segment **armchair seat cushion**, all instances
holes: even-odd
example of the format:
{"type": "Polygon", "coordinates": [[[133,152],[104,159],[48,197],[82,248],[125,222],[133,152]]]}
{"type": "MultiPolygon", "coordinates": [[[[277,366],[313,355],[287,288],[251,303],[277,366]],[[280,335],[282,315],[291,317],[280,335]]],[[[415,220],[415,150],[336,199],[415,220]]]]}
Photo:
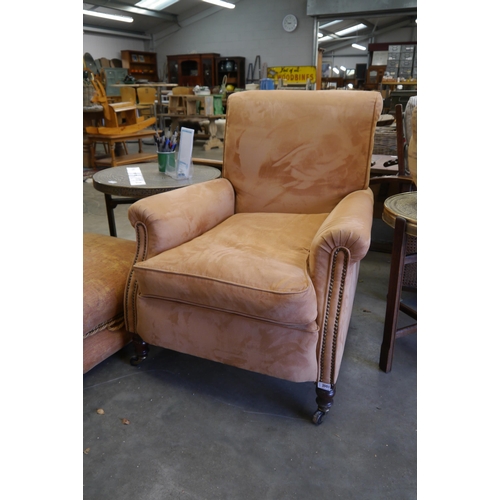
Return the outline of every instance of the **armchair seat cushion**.
{"type": "Polygon", "coordinates": [[[318,311],[316,293],[308,272],[308,259],[311,242],[328,214],[241,213],[230,217],[209,231],[194,239],[135,265],[134,270],[142,297],[162,299],[218,310],[311,331],[317,329],[316,319],[318,311]]]}

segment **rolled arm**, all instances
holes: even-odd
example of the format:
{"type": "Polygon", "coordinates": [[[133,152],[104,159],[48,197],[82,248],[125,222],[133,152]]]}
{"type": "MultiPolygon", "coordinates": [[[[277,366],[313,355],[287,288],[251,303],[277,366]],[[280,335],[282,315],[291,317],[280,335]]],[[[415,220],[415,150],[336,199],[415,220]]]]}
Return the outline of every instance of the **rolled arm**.
{"type": "Polygon", "coordinates": [[[361,260],[367,253],[370,245],[373,214],[373,193],[370,188],[354,192],[343,198],[329,215],[319,229],[313,240],[310,253],[310,267],[312,272],[318,266],[327,264],[334,249],[341,247],[345,248],[349,251],[351,260],[356,262],[361,260]]]}
{"type": "Polygon", "coordinates": [[[128,213],[129,220],[136,230],[138,242],[141,238],[145,246],[140,253],[144,256],[140,260],[144,260],[190,240],[209,230],[230,216],[234,214],[234,190],[228,179],[216,179],[139,200],[130,207],[128,213]]]}
{"type": "Polygon", "coordinates": [[[167,250],[190,240],[204,233],[234,214],[234,190],[230,182],[226,179],[222,178],[188,186],[183,188],[145,198],[136,202],[129,208],[128,215],[130,221],[136,231],[136,255],[128,277],[124,297],[124,318],[127,331],[133,334],[137,332],[137,320],[135,306],[138,290],[138,286],[135,276],[134,265],[167,250]]]}

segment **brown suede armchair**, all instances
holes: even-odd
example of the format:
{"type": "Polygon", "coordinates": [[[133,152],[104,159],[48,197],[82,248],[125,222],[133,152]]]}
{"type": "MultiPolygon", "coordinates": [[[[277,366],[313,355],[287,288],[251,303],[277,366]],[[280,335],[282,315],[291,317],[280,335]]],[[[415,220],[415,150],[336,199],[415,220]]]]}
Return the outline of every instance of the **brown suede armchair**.
{"type": "Polygon", "coordinates": [[[136,231],[137,253],[126,287],[125,306],[126,327],[133,335],[136,353],[131,362],[137,364],[146,358],[149,344],[162,347],[295,382],[315,382],[318,408],[312,420],[318,425],[331,407],[349,325],[361,259],[369,249],[373,210],[373,193],[368,187],[375,126],[382,109],[382,100],[378,92],[356,91],[257,91],[238,92],[230,96],[225,131],[222,178],[143,199],[130,206],[129,218],[136,231]]]}

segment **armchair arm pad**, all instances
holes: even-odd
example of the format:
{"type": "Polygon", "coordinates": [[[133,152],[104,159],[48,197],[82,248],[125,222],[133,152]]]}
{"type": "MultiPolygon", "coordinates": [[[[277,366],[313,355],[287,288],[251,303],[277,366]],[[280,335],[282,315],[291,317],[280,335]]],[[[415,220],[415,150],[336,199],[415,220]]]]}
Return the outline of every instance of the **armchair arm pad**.
{"type": "Polygon", "coordinates": [[[193,185],[141,199],[130,207],[128,213],[129,220],[136,229],[139,247],[141,239],[145,246],[138,251],[142,256],[139,260],[146,259],[190,240],[209,230],[230,216],[234,214],[234,189],[228,180],[221,178],[193,185]]]}
{"type": "Polygon", "coordinates": [[[325,220],[315,236],[311,246],[310,259],[310,267],[313,271],[321,259],[327,267],[330,256],[335,249],[341,247],[346,248],[350,254],[350,260],[356,262],[361,260],[367,253],[370,245],[374,202],[373,193],[370,188],[353,192],[340,201],[325,220]],[[326,261],[322,260],[326,257],[326,261]]]}

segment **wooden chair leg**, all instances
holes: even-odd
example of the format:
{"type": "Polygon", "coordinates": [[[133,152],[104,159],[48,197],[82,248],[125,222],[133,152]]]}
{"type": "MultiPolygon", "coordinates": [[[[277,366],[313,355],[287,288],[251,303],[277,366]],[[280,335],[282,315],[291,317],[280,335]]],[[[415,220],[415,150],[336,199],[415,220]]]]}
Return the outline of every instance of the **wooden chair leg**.
{"type": "Polygon", "coordinates": [[[382,370],[387,373],[391,371],[394,352],[394,346],[396,337],[401,298],[402,282],[405,261],[407,237],[406,230],[406,219],[399,217],[396,218],[393,244],[386,310],[383,339],[380,354],[379,365],[382,370]]]}

